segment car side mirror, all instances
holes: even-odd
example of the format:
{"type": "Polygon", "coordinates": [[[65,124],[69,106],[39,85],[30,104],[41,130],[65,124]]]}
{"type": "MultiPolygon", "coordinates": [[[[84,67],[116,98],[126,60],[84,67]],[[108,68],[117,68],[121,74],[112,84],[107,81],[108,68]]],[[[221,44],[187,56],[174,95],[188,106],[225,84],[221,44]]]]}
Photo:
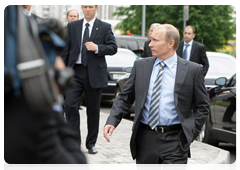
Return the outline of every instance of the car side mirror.
{"type": "Polygon", "coordinates": [[[222,86],[226,85],[227,79],[226,77],[219,77],[221,78],[217,78],[215,81],[215,84],[221,86],[222,86]]]}

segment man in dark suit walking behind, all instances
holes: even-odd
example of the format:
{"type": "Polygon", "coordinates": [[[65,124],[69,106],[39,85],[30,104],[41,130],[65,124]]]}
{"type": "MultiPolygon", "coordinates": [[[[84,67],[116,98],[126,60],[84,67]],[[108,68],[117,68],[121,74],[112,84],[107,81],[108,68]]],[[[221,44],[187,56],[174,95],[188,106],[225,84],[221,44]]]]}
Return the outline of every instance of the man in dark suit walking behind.
{"type": "Polygon", "coordinates": [[[113,131],[118,125],[135,100],[135,114],[130,145],[132,157],[136,159],[136,163],[145,164],[186,164],[190,151],[190,145],[197,136],[201,130],[209,111],[209,99],[204,84],[204,79],[201,66],[195,63],[184,60],[177,56],[176,52],[179,42],[179,32],[174,26],[167,24],[163,24],[155,29],[152,34],[152,39],[149,45],[152,51],[154,57],[150,57],[135,61],[131,74],[122,91],[117,98],[114,103],[104,129],[104,136],[108,142],[110,141],[108,135],[112,135],[113,131]]]}
{"type": "Polygon", "coordinates": [[[209,66],[208,58],[207,57],[205,47],[204,45],[197,42],[193,40],[195,36],[195,28],[192,26],[186,26],[184,30],[183,37],[184,35],[184,41],[181,41],[177,50],[177,54],[181,57],[185,59],[190,61],[195,62],[202,65],[203,67],[203,73],[204,77],[206,76],[209,66]]]}
{"type": "Polygon", "coordinates": [[[66,19],[68,23],[73,22],[71,21],[75,21],[79,19],[79,14],[77,10],[73,9],[72,9],[68,11],[67,14],[66,19]]]}
{"type": "Polygon", "coordinates": [[[75,87],[67,93],[65,103],[65,110],[67,123],[70,125],[75,132],[78,139],[81,145],[80,125],[79,108],[82,94],[84,91],[87,110],[87,115],[88,133],[86,141],[86,147],[91,155],[97,153],[95,146],[97,139],[99,127],[100,102],[101,100],[102,88],[107,87],[107,82],[108,78],[107,71],[107,66],[105,58],[105,55],[114,55],[117,51],[117,47],[113,33],[110,24],[103,22],[95,17],[98,7],[97,5],[82,5],[82,9],[84,14],[84,18],[80,20],[69,23],[67,27],[68,29],[68,35],[66,39],[66,48],[62,56],[66,66],[74,68],[75,74],[75,87]]]}

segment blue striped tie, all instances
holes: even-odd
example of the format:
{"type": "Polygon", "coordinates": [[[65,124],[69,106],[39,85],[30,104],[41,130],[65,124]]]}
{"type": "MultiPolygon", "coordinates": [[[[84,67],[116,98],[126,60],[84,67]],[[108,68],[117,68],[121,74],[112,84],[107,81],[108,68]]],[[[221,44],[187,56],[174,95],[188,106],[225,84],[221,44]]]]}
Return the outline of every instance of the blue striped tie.
{"type": "Polygon", "coordinates": [[[84,66],[88,65],[87,64],[87,50],[85,44],[88,40],[89,38],[89,28],[88,28],[90,24],[88,23],[86,23],[85,26],[86,26],[83,37],[82,44],[82,48],[81,61],[84,66]]]}
{"type": "Polygon", "coordinates": [[[185,44],[185,46],[186,46],[182,56],[183,59],[187,60],[187,54],[188,56],[187,49],[188,48],[190,44],[185,44]]]}
{"type": "Polygon", "coordinates": [[[148,122],[148,123],[152,130],[153,129],[158,125],[159,113],[159,107],[161,88],[162,80],[163,68],[165,65],[164,61],[163,63],[162,61],[160,64],[160,69],[158,73],[157,77],[154,84],[153,91],[151,98],[150,108],[148,122]]]}

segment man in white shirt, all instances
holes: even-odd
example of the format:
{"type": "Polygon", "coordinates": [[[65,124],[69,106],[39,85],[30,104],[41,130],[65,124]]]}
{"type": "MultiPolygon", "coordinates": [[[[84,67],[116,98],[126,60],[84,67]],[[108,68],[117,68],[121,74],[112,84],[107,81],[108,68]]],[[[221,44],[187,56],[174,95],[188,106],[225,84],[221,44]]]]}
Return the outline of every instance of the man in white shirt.
{"type": "Polygon", "coordinates": [[[189,26],[185,27],[183,35],[185,40],[180,42],[177,50],[177,54],[181,57],[185,59],[202,65],[203,67],[203,72],[204,76],[206,76],[209,66],[208,58],[207,57],[205,47],[204,45],[197,42],[193,40],[195,36],[195,28],[193,26],[189,26]],[[187,49],[186,51],[184,50],[187,49]]]}
{"type": "Polygon", "coordinates": [[[64,110],[66,114],[66,118],[67,122],[75,132],[77,138],[81,144],[80,125],[79,108],[82,94],[84,91],[87,110],[88,124],[88,133],[86,141],[86,147],[91,155],[97,153],[95,146],[97,139],[99,128],[99,119],[102,88],[107,87],[108,76],[107,73],[107,67],[105,55],[114,55],[117,51],[117,47],[111,27],[111,25],[96,18],[96,14],[98,10],[98,5],[82,5],[82,9],[84,14],[84,18],[80,20],[75,21],[68,24],[68,35],[66,39],[66,48],[63,53],[62,56],[66,66],[72,67],[75,72],[75,87],[66,94],[65,106],[64,110]]]}

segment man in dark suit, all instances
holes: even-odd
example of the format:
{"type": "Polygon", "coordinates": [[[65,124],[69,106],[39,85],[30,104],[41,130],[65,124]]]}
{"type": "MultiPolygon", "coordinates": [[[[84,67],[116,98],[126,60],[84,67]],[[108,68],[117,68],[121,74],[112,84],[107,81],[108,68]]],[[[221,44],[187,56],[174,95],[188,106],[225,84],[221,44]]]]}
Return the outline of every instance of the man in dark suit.
{"type": "Polygon", "coordinates": [[[202,65],[203,67],[203,71],[204,77],[206,76],[209,66],[208,58],[207,57],[205,47],[204,45],[197,42],[193,40],[195,36],[195,28],[192,26],[188,26],[186,27],[185,27],[183,35],[184,37],[184,41],[181,41],[177,50],[177,54],[181,57],[185,59],[190,61],[195,62],[202,65]],[[185,49],[187,49],[186,52],[185,51],[184,53],[185,49]]]}
{"type": "Polygon", "coordinates": [[[153,31],[156,27],[160,25],[159,23],[154,23],[152,24],[151,24],[148,34],[148,36],[150,40],[146,41],[144,44],[144,50],[142,56],[142,58],[151,57],[152,55],[151,49],[150,49],[149,45],[151,41],[151,35],[153,31]]]}
{"type": "Polygon", "coordinates": [[[110,141],[108,135],[111,136],[114,130],[128,111],[135,100],[135,114],[130,145],[132,157],[136,159],[136,163],[151,164],[186,164],[190,151],[190,145],[200,132],[202,127],[209,112],[209,99],[204,84],[204,79],[201,66],[195,63],[184,60],[176,55],[176,51],[179,41],[179,33],[177,29],[171,25],[167,24],[163,24],[155,29],[152,34],[152,39],[149,45],[152,51],[153,57],[149,57],[135,62],[130,76],[122,91],[113,105],[111,111],[104,128],[104,136],[108,142],[110,141]]]}
{"type": "Polygon", "coordinates": [[[71,22],[79,19],[79,14],[77,10],[73,9],[72,9],[68,11],[67,14],[66,19],[69,24],[71,22]]]}
{"type": "Polygon", "coordinates": [[[107,71],[107,66],[105,58],[105,55],[114,55],[117,51],[117,47],[113,33],[110,24],[103,22],[95,17],[98,7],[97,5],[82,5],[82,9],[84,14],[84,19],[74,21],[68,24],[68,35],[66,39],[66,48],[62,56],[66,66],[74,68],[75,74],[75,88],[67,93],[65,103],[65,110],[67,122],[74,130],[81,145],[81,138],[79,126],[80,124],[79,112],[80,100],[84,91],[87,110],[88,124],[88,133],[86,141],[86,146],[90,154],[96,154],[97,152],[95,145],[97,139],[99,127],[99,117],[102,88],[107,87],[107,82],[108,78],[107,71]],[[85,44],[86,38],[88,40],[85,44]]]}

